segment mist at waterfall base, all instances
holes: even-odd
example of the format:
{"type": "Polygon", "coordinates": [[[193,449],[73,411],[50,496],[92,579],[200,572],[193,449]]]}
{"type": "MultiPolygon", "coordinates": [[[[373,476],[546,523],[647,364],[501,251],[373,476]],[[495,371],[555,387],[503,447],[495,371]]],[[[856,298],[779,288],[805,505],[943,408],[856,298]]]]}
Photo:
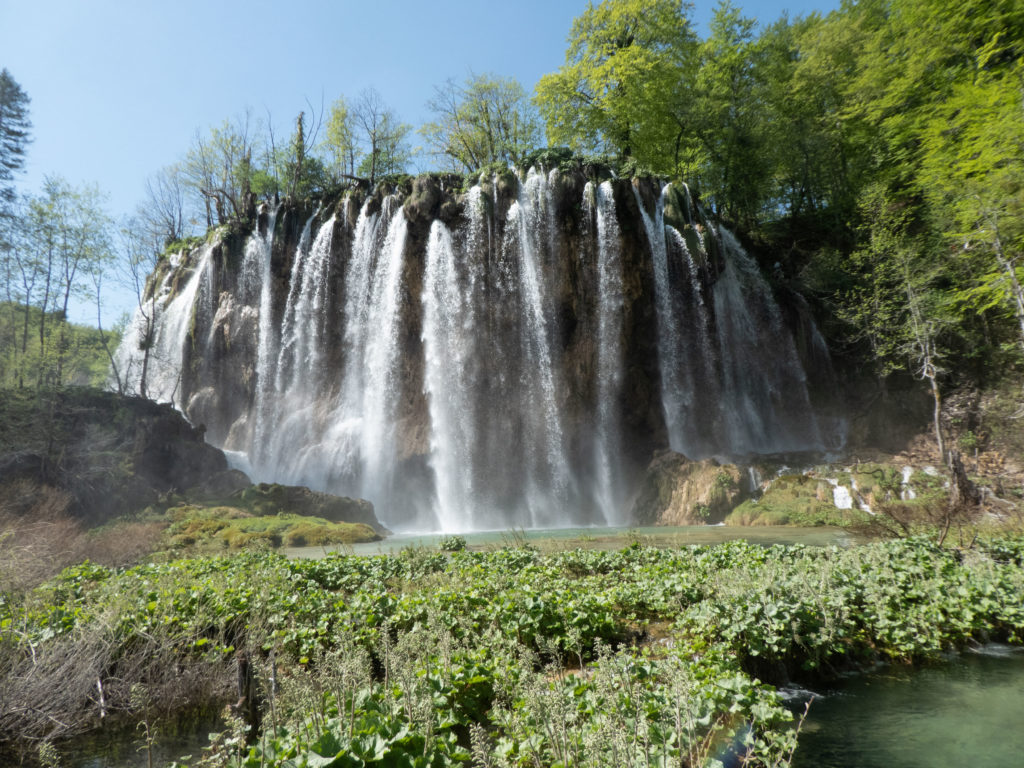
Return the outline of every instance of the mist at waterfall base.
{"type": "Polygon", "coordinates": [[[394,531],[460,531],[629,525],[634,522],[630,505],[653,452],[668,447],[696,460],[836,449],[842,442],[841,422],[823,417],[809,394],[808,377],[830,377],[827,350],[807,317],[796,336],[756,265],[729,232],[705,220],[685,189],[616,179],[597,183],[576,175],[532,170],[523,177],[494,177],[460,194],[440,190],[446,202],[425,219],[409,195],[348,193],[330,206],[304,211],[298,206],[262,209],[255,228],[239,242],[224,232],[190,253],[178,254],[155,281],[117,352],[117,370],[133,392],[145,376],[147,396],[174,404],[256,482],[280,482],[371,500],[381,521],[394,531]],[[147,323],[154,324],[148,355],[143,352],[147,323]]]}

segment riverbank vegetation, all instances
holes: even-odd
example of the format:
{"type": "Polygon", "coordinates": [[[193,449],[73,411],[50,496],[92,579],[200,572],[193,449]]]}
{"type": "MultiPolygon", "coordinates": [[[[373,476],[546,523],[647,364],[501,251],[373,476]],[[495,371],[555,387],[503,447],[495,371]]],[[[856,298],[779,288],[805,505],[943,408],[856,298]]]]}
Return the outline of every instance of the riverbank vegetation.
{"type": "Polygon", "coordinates": [[[369,765],[705,765],[731,751],[754,765],[786,765],[796,743],[798,726],[772,686],[794,681],[811,682],[877,663],[923,662],[974,642],[1024,640],[1024,540],[987,541],[970,549],[941,548],[917,538],[847,548],[757,547],[744,542],[664,551],[635,545],[613,552],[577,550],[546,555],[524,546],[487,552],[407,550],[394,557],[329,556],[319,560],[290,560],[268,553],[185,560],[114,570],[84,563],[33,590],[5,591],[0,600],[0,739],[6,749],[25,752],[105,723],[168,722],[184,707],[220,706],[242,694],[204,765],[286,766],[369,765]],[[144,710],[137,706],[139,686],[146,692],[144,710]]]}

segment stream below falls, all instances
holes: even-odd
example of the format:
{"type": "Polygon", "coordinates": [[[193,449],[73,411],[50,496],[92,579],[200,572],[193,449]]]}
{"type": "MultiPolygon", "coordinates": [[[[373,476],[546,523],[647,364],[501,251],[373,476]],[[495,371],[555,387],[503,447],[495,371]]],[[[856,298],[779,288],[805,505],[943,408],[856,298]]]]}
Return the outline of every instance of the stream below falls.
{"type": "MultiPolygon", "coordinates": [[[[853,676],[833,686],[816,691],[801,733],[793,764],[794,768],[1000,768],[1024,764],[1024,649],[989,644],[935,666],[916,668],[890,666],[871,674],[853,676]]],[[[792,702],[797,713],[802,712],[808,692],[802,691],[792,702]]]]}

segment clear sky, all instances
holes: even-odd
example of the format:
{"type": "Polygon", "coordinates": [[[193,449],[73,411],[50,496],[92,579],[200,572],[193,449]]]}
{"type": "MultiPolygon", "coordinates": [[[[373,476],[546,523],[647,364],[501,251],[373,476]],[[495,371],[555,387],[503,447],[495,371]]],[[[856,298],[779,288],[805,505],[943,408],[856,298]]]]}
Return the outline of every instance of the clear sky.
{"type": "MultiPolygon", "coordinates": [[[[255,117],[271,116],[277,135],[287,135],[307,99],[318,109],[343,94],[352,97],[373,86],[405,122],[417,126],[430,118],[424,105],[435,87],[449,78],[463,80],[470,72],[515,77],[530,91],[540,76],[562,65],[572,20],[586,8],[588,0],[299,0],[272,2],[257,0],[0,0],[0,68],[6,67],[30,97],[34,138],[19,189],[37,191],[45,174],[60,174],[76,185],[94,183],[109,194],[109,212],[117,218],[131,212],[142,198],[146,176],[183,157],[196,130],[204,131],[251,108],[255,117]]],[[[735,0],[747,15],[769,24],[787,10],[791,17],[836,8],[839,0],[735,0]]],[[[715,1],[700,0],[691,15],[703,36],[715,1]]],[[[117,317],[125,307],[118,297],[108,316],[117,317]]]]}

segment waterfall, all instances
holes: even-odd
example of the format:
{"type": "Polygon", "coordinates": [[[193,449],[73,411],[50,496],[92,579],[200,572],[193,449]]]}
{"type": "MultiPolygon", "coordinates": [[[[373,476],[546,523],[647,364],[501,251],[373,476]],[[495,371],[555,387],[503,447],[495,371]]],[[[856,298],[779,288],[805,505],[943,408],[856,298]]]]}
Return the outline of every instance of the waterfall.
{"type": "Polygon", "coordinates": [[[470,530],[630,523],[629,506],[653,452],[668,447],[695,459],[714,457],[731,461],[754,455],[822,448],[822,443],[801,360],[828,356],[805,310],[799,348],[756,264],[728,231],[709,226],[684,187],[655,190],[653,211],[644,210],[640,181],[630,187],[641,214],[635,223],[622,220],[618,208],[629,199],[628,181],[591,179],[532,169],[523,177],[495,176],[462,193],[439,188],[442,201],[427,218],[414,203],[407,214],[400,194],[369,195],[357,190],[314,214],[290,204],[267,212],[243,242],[227,236],[178,259],[137,311],[116,358],[131,391],[139,391],[144,362],[150,396],[177,404],[258,479],[371,499],[381,520],[394,530],[470,530]]]}
{"type": "Polygon", "coordinates": [[[638,190],[634,185],[633,190],[648,239],[653,261],[657,323],[659,364],[662,406],[671,449],[694,457],[698,452],[692,443],[695,431],[687,430],[685,418],[690,409],[692,389],[687,387],[681,323],[678,318],[675,296],[670,273],[668,244],[666,240],[664,218],[665,195],[669,188],[666,184],[657,200],[655,213],[652,218],[645,209],[638,190]]]}
{"type": "Polygon", "coordinates": [[[543,257],[550,254],[556,236],[551,221],[550,178],[532,168],[525,183],[520,185],[518,197],[509,209],[504,250],[517,250],[517,289],[522,315],[521,351],[523,363],[519,378],[523,385],[521,414],[524,418],[524,444],[528,448],[524,458],[529,469],[526,479],[530,527],[550,526],[556,519],[556,507],[569,501],[571,479],[564,440],[557,394],[561,382],[557,382],[553,361],[549,306],[542,275],[543,257]]]}
{"type": "Polygon", "coordinates": [[[117,367],[128,392],[144,392],[151,400],[181,405],[184,401],[181,385],[186,359],[186,345],[194,316],[201,308],[196,301],[202,285],[210,281],[211,254],[212,246],[206,243],[196,255],[195,267],[182,289],[172,295],[174,272],[167,272],[153,296],[142,301],[133,316],[130,326],[116,354],[117,367]]]}
{"type": "Polygon", "coordinates": [[[786,329],[770,290],[754,263],[727,229],[720,228],[719,233],[726,266],[714,289],[715,314],[719,328],[718,343],[722,369],[722,391],[719,400],[729,450],[734,455],[774,453],[823,448],[807,389],[805,374],[799,360],[791,333],[786,329]]]}
{"type": "Polygon", "coordinates": [[[623,374],[621,332],[623,309],[623,283],[619,228],[615,207],[614,193],[610,180],[598,185],[596,196],[596,225],[598,294],[597,308],[598,322],[597,347],[597,409],[594,447],[598,506],[606,522],[624,523],[624,500],[618,461],[621,453],[618,402],[621,392],[623,374]]]}
{"type": "Polygon", "coordinates": [[[252,295],[258,284],[258,339],[256,369],[256,395],[254,409],[254,423],[250,452],[250,456],[256,463],[264,463],[266,455],[266,441],[267,421],[273,417],[268,400],[271,390],[277,335],[272,316],[272,287],[271,264],[273,237],[277,214],[276,210],[269,215],[264,232],[260,232],[258,218],[255,230],[247,243],[242,267],[246,290],[252,295]]]}
{"type": "MultiPolygon", "coordinates": [[[[466,530],[473,527],[473,504],[481,502],[474,495],[474,477],[477,465],[473,367],[477,326],[474,308],[476,277],[465,261],[457,261],[450,231],[443,223],[436,221],[431,226],[425,275],[423,335],[425,358],[425,391],[428,397],[431,429],[430,462],[435,475],[438,522],[443,530],[466,530]]],[[[480,189],[475,186],[471,195],[477,200],[470,210],[478,214],[480,189]]],[[[472,214],[471,223],[480,220],[472,214]]]]}

